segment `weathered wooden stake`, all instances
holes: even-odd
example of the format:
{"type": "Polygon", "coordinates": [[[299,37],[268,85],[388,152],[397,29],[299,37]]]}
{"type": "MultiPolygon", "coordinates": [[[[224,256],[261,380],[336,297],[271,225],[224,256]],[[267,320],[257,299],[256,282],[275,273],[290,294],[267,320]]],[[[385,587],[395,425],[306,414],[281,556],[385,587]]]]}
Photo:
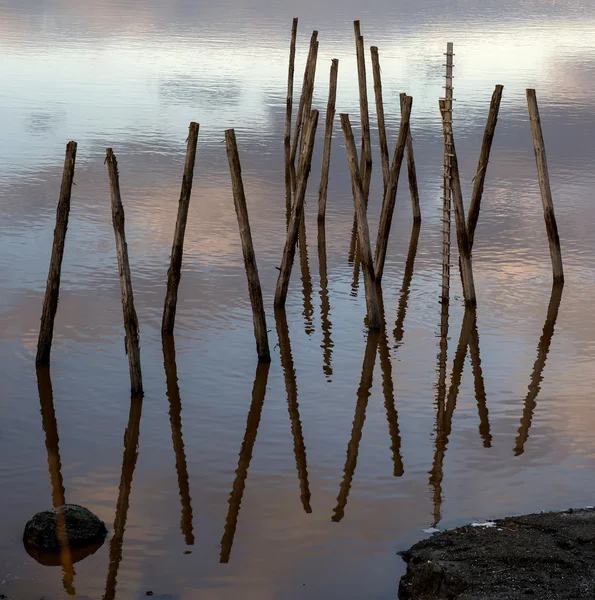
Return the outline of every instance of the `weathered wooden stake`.
{"type": "Polygon", "coordinates": [[[106,159],[109,177],[113,227],[115,236],[120,278],[125,332],[125,346],[128,357],[131,383],[131,391],[133,395],[143,395],[143,390],[140,357],[139,332],[139,325],[134,303],[133,293],[125,232],[125,216],[120,194],[119,181],[119,175],[116,158],[111,148],[106,148],[106,159]]]}
{"type": "Polygon", "coordinates": [[[408,96],[404,100],[399,131],[389,177],[389,181],[385,192],[382,206],[375,253],[374,266],[374,271],[377,283],[381,281],[384,267],[389,236],[395,204],[398,182],[409,129],[409,125],[412,103],[412,98],[408,96]]]}
{"type": "Polygon", "coordinates": [[[300,151],[295,198],[293,203],[291,216],[279,274],[277,282],[274,303],[274,307],[283,307],[285,303],[293,264],[300,223],[302,216],[308,178],[310,171],[315,136],[319,115],[318,111],[313,110],[307,120],[304,133],[304,144],[300,151]]]}
{"type": "Polygon", "coordinates": [[[377,118],[380,150],[384,189],[385,191],[388,184],[390,171],[388,145],[387,140],[383,102],[381,74],[378,50],[377,46],[370,46],[373,71],[374,88],[376,104],[377,118]]]}
{"type": "MultiPolygon", "coordinates": [[[[421,222],[421,215],[420,206],[415,163],[412,138],[411,133],[411,129],[409,128],[406,144],[408,175],[408,180],[412,205],[412,209],[413,219],[415,223],[421,222]]],[[[406,93],[401,93],[400,96],[401,110],[403,110],[403,104],[407,95],[406,93]]]]}
{"type": "Polygon", "coordinates": [[[485,179],[491,148],[496,126],[503,89],[503,85],[497,85],[493,93],[479,158],[467,220],[467,229],[470,247],[472,251],[474,240],[474,235],[478,220],[485,179]]]}
{"type": "Polygon", "coordinates": [[[290,161],[291,149],[291,129],[292,119],[293,97],[293,91],[295,62],[296,42],[298,23],[298,18],[293,18],[291,37],[289,58],[288,77],[288,82],[286,102],[286,116],[284,142],[285,158],[286,165],[290,161]]]}
{"type": "MultiPolygon", "coordinates": [[[[466,306],[471,307],[476,306],[476,298],[472,268],[471,251],[467,233],[459,171],[453,131],[452,122],[448,120],[449,112],[442,110],[444,135],[445,140],[449,140],[450,154],[450,175],[451,193],[453,202],[455,217],[457,239],[460,261],[460,269],[462,281],[463,291],[466,306]]],[[[441,100],[441,108],[444,102],[441,100]]]]}
{"type": "Polygon", "coordinates": [[[176,224],[168,273],[167,287],[162,324],[162,334],[172,334],[174,329],[177,301],[178,290],[181,274],[184,238],[191,194],[196,152],[199,130],[199,123],[191,122],[189,128],[189,134],[187,142],[187,150],[176,224]]]}
{"type": "Polygon", "coordinates": [[[345,140],[350,172],[355,193],[355,206],[357,219],[358,239],[358,249],[363,271],[366,297],[368,327],[372,329],[380,329],[380,319],[379,308],[374,276],[374,268],[371,249],[368,223],[366,214],[365,195],[362,182],[361,174],[358,167],[357,151],[348,114],[341,114],[340,118],[345,140]]]}
{"type": "Polygon", "coordinates": [[[327,195],[331,152],[331,144],[333,129],[333,124],[335,113],[335,106],[337,83],[338,67],[339,63],[338,59],[333,59],[330,71],[330,82],[325,125],[325,134],[322,161],[321,180],[319,192],[318,221],[324,221],[326,213],[327,195]]]}
{"type": "Polygon", "coordinates": [[[254,332],[256,340],[258,358],[260,362],[270,362],[270,355],[264,306],[256,259],[253,246],[247,208],[241,173],[241,169],[234,129],[225,130],[226,146],[231,176],[234,202],[240,233],[244,263],[248,281],[248,287],[253,315],[254,332]]]}
{"type": "Polygon", "coordinates": [[[70,141],[67,145],[60,193],[57,210],[53,244],[45,295],[42,312],[36,360],[36,366],[48,366],[50,362],[50,357],[55,317],[57,311],[62,263],[70,208],[71,192],[74,174],[77,145],[75,141],[70,141]]]}
{"type": "Polygon", "coordinates": [[[535,154],[547,233],[550,249],[554,283],[564,283],[564,278],[561,251],[558,231],[550,185],[544,141],[542,132],[535,89],[527,89],[526,91],[531,127],[535,154]]]}
{"type": "MultiPolygon", "coordinates": [[[[310,111],[306,109],[308,98],[310,94],[310,107],[311,105],[311,94],[313,93],[318,47],[318,43],[317,39],[318,31],[314,30],[311,37],[309,51],[305,68],[302,89],[294,131],[293,139],[291,141],[291,148],[290,159],[291,163],[295,164],[295,160],[298,150],[298,144],[300,141],[300,136],[304,123],[304,114],[308,118],[310,111]]],[[[300,144],[300,151],[302,146],[300,144]]]]}
{"type": "Polygon", "coordinates": [[[360,28],[360,21],[355,19],[354,24],[359,91],[360,111],[362,134],[362,149],[360,159],[360,175],[362,180],[366,207],[368,201],[371,178],[372,163],[370,129],[367,91],[365,57],[364,41],[360,28]]]}

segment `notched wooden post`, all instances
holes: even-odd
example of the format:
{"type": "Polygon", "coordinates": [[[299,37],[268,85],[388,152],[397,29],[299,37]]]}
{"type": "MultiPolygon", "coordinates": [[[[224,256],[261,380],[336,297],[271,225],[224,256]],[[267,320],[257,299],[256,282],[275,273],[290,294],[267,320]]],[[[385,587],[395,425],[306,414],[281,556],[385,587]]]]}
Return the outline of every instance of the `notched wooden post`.
{"type": "Polygon", "coordinates": [[[339,62],[338,59],[333,59],[331,64],[329,93],[326,116],[325,127],[325,134],[323,152],[321,176],[321,181],[319,191],[319,200],[318,221],[324,221],[326,215],[326,211],[328,184],[331,152],[331,144],[333,129],[333,124],[335,113],[335,105],[337,85],[338,66],[339,62]]]}
{"type": "Polygon", "coordinates": [[[281,265],[276,287],[274,306],[279,308],[285,305],[299,231],[300,223],[302,216],[308,178],[310,171],[315,136],[319,114],[317,110],[313,110],[307,120],[304,135],[304,143],[300,150],[295,197],[293,204],[281,265]]]}
{"type": "Polygon", "coordinates": [[[172,334],[174,329],[179,281],[180,283],[184,239],[193,180],[193,176],[199,129],[199,123],[190,122],[185,165],[179,202],[177,218],[172,247],[170,266],[168,270],[167,288],[162,323],[162,334],[172,334]]]}
{"type": "Polygon", "coordinates": [[[535,90],[527,88],[526,92],[535,154],[546,227],[550,250],[554,283],[564,283],[564,277],[560,243],[549,179],[545,147],[541,126],[535,90]]]}
{"type": "Polygon", "coordinates": [[[143,390],[140,357],[139,326],[134,303],[133,293],[125,232],[125,216],[120,194],[119,181],[119,176],[116,158],[111,148],[106,148],[106,160],[109,178],[113,226],[114,230],[120,278],[125,332],[125,346],[128,357],[131,383],[131,391],[133,395],[143,395],[143,390]]]}
{"type": "Polygon", "coordinates": [[[260,362],[270,362],[270,356],[265,313],[255,254],[253,246],[247,208],[242,179],[239,157],[234,130],[230,129],[225,132],[226,146],[231,176],[235,209],[238,221],[245,267],[248,281],[249,294],[252,307],[254,328],[258,358],[260,362]]]}
{"type": "Polygon", "coordinates": [[[345,139],[349,167],[355,194],[355,204],[357,220],[358,240],[358,246],[364,277],[368,324],[369,329],[380,329],[381,325],[377,292],[375,284],[374,271],[368,224],[366,213],[365,196],[361,175],[358,165],[357,151],[348,114],[340,114],[341,123],[345,139]]]}
{"type": "Polygon", "coordinates": [[[61,187],[57,210],[53,244],[45,295],[42,312],[36,360],[36,366],[48,366],[50,362],[50,357],[55,317],[58,305],[61,271],[70,207],[71,193],[74,175],[77,143],[71,140],[67,145],[61,187]]]}

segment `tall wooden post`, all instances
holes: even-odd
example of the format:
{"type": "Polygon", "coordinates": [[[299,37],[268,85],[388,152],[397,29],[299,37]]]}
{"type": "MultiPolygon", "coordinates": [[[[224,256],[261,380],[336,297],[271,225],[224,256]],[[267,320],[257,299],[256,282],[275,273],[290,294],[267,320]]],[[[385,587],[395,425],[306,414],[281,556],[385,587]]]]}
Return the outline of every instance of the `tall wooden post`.
{"type": "MultiPolygon", "coordinates": [[[[409,127],[406,143],[407,158],[408,178],[412,208],[413,221],[416,223],[421,222],[421,215],[417,179],[411,131],[409,127]]],[[[401,93],[400,98],[401,110],[403,110],[405,100],[407,97],[407,93],[401,93]]]]}
{"type": "Polygon", "coordinates": [[[325,134],[322,161],[321,180],[319,192],[318,220],[323,221],[326,215],[326,211],[328,184],[331,153],[331,144],[333,129],[333,124],[335,113],[335,106],[337,83],[338,67],[339,63],[338,59],[333,59],[331,63],[329,93],[325,125],[325,134]]]}
{"type": "Polygon", "coordinates": [[[355,193],[355,199],[358,235],[358,245],[364,277],[368,323],[370,329],[380,329],[380,318],[377,294],[375,285],[374,268],[370,243],[369,230],[366,213],[365,196],[360,172],[358,167],[357,152],[348,114],[341,114],[340,117],[345,140],[350,172],[355,193]]]}
{"type": "Polygon", "coordinates": [[[367,94],[366,71],[365,60],[364,39],[361,33],[359,20],[354,20],[354,28],[358,76],[361,124],[362,130],[362,147],[360,159],[360,174],[362,181],[366,208],[368,200],[371,177],[372,159],[368,101],[367,94]]]}
{"type": "Polygon", "coordinates": [[[388,184],[390,167],[389,164],[389,158],[384,111],[383,100],[381,74],[378,49],[375,45],[370,47],[372,63],[374,87],[376,106],[379,141],[382,171],[383,175],[383,182],[385,191],[388,184]]]}
{"type": "Polygon", "coordinates": [[[235,209],[238,221],[245,267],[248,281],[248,286],[253,315],[254,332],[256,340],[258,358],[260,362],[270,362],[270,355],[264,306],[256,259],[253,245],[241,173],[241,168],[234,130],[230,129],[225,131],[226,146],[231,176],[235,209]]]}
{"type": "Polygon", "coordinates": [[[42,313],[36,360],[36,366],[49,366],[55,316],[57,312],[62,262],[70,208],[71,192],[74,174],[77,145],[73,140],[67,143],[61,187],[56,216],[56,221],[52,251],[42,313]]]}
{"type": "Polygon", "coordinates": [[[298,18],[293,18],[291,36],[288,72],[288,82],[286,102],[286,116],[284,140],[285,161],[286,165],[290,161],[291,149],[291,132],[292,118],[294,77],[295,63],[296,42],[298,23],[298,18]]]}
{"type": "Polygon", "coordinates": [[[187,150],[176,224],[168,274],[167,287],[162,324],[162,334],[172,334],[174,329],[177,301],[177,296],[181,273],[184,238],[192,187],[196,152],[199,130],[199,124],[191,121],[189,129],[189,134],[187,142],[187,150]]]}
{"type": "Polygon", "coordinates": [[[550,250],[554,283],[564,283],[564,277],[560,243],[549,179],[545,147],[540,120],[536,94],[534,89],[527,89],[526,92],[535,154],[546,227],[550,250]]]}
{"type": "Polygon", "coordinates": [[[125,216],[120,194],[119,181],[119,176],[116,158],[111,148],[106,148],[106,159],[109,177],[112,215],[120,277],[124,323],[126,335],[125,340],[126,352],[128,356],[131,384],[131,391],[133,395],[143,395],[143,390],[140,357],[139,330],[138,320],[134,304],[133,293],[125,232],[125,216]]]}

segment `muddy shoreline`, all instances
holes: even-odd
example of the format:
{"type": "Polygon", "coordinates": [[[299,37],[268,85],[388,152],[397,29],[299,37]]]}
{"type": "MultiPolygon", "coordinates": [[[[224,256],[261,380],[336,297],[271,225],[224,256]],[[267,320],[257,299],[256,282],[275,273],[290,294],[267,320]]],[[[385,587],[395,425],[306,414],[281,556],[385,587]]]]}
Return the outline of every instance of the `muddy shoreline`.
{"type": "Polygon", "coordinates": [[[417,543],[408,550],[399,553],[407,564],[407,572],[401,579],[398,597],[402,600],[507,600],[536,597],[542,600],[595,598],[595,508],[584,508],[557,512],[525,515],[497,520],[482,525],[474,524],[436,534],[430,538],[417,543]]]}

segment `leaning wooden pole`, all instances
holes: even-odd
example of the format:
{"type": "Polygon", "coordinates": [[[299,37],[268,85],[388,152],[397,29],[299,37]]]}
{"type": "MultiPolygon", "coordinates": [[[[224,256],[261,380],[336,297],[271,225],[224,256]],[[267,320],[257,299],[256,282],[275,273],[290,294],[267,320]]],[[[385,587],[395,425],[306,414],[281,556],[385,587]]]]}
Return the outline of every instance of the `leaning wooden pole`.
{"type": "MultiPolygon", "coordinates": [[[[468,238],[460,180],[456,150],[452,125],[452,121],[448,121],[447,110],[442,111],[444,136],[445,140],[449,140],[450,154],[451,194],[453,202],[455,216],[456,232],[460,261],[460,270],[464,297],[466,306],[471,307],[476,306],[476,298],[472,268],[471,249],[468,238]]],[[[440,100],[440,107],[445,109],[445,103],[440,100]]]]}
{"type": "Polygon", "coordinates": [[[77,143],[71,140],[67,145],[60,193],[57,210],[53,244],[42,312],[36,360],[36,366],[48,366],[50,362],[50,357],[55,317],[57,311],[62,263],[70,208],[71,193],[74,175],[77,143]]]}
{"type": "Polygon", "coordinates": [[[245,267],[248,281],[248,286],[253,315],[254,332],[256,340],[258,358],[260,362],[270,362],[270,355],[264,306],[256,259],[252,240],[246,201],[241,174],[241,169],[234,129],[225,130],[226,145],[231,177],[235,209],[238,221],[245,267]]]}
{"type": "Polygon", "coordinates": [[[534,89],[527,89],[526,92],[535,154],[547,233],[549,243],[554,283],[564,283],[564,277],[560,243],[549,179],[545,147],[540,120],[536,94],[534,89]]]}
{"type": "Polygon", "coordinates": [[[291,36],[288,72],[288,81],[286,103],[286,116],[284,140],[285,161],[287,165],[290,159],[291,151],[291,130],[292,120],[293,98],[294,73],[295,69],[295,62],[296,42],[298,23],[298,18],[293,18],[291,36]]]}
{"type": "Polygon", "coordinates": [[[409,129],[409,124],[412,102],[412,97],[407,96],[404,102],[401,117],[400,127],[390,172],[389,181],[384,196],[381,212],[375,252],[374,267],[374,271],[377,282],[380,282],[382,278],[392,220],[396,199],[396,192],[409,129]]]}
{"type": "MultiPolygon", "coordinates": [[[[417,223],[421,222],[421,215],[417,179],[411,129],[409,129],[406,144],[407,157],[408,179],[412,208],[413,221],[417,223]]],[[[403,110],[403,104],[407,95],[406,93],[401,93],[400,98],[401,110],[403,110]]]]}
{"type": "Polygon", "coordinates": [[[331,64],[330,75],[329,95],[328,99],[325,126],[325,134],[322,161],[321,180],[319,191],[318,220],[324,221],[326,214],[327,197],[331,151],[331,145],[333,129],[333,123],[335,115],[335,107],[337,84],[338,67],[339,63],[338,59],[333,59],[331,64]]]}
{"type": "Polygon", "coordinates": [[[318,47],[318,40],[317,42],[318,31],[314,30],[311,37],[309,51],[305,68],[301,94],[296,120],[293,137],[291,143],[290,162],[295,165],[295,159],[298,152],[298,144],[300,140],[300,135],[302,131],[304,123],[304,116],[308,117],[310,112],[305,110],[310,87],[313,90],[318,47]]]}
{"type": "Polygon", "coordinates": [[[354,20],[354,28],[358,76],[361,126],[362,130],[362,149],[360,159],[360,175],[362,179],[364,194],[367,207],[371,177],[372,162],[369,114],[367,92],[364,39],[361,33],[359,20],[354,20]]]}
{"type": "Polygon", "coordinates": [[[385,120],[383,101],[382,86],[378,49],[375,45],[370,47],[372,63],[375,99],[376,103],[377,120],[381,161],[384,189],[386,190],[388,183],[390,170],[389,161],[389,156],[385,120]]]}
{"type": "Polygon", "coordinates": [[[172,334],[174,329],[178,291],[181,275],[184,239],[192,187],[196,152],[199,130],[199,123],[191,122],[189,128],[189,133],[187,141],[187,150],[181,191],[179,201],[177,218],[172,247],[170,266],[168,270],[167,287],[162,324],[162,334],[172,334]]]}
{"type": "Polygon", "coordinates": [[[304,144],[300,151],[295,198],[293,203],[291,216],[287,232],[287,236],[275,293],[274,306],[279,308],[285,305],[299,232],[300,223],[302,216],[308,178],[310,171],[315,136],[319,112],[313,109],[306,123],[304,134],[304,144]]]}
{"type": "Polygon", "coordinates": [[[134,303],[133,293],[125,232],[125,216],[120,194],[119,181],[119,176],[116,158],[111,148],[106,148],[106,158],[109,178],[113,225],[115,237],[121,287],[123,315],[124,319],[126,352],[128,356],[131,384],[131,391],[133,395],[143,395],[143,390],[140,357],[139,326],[134,303]]]}
{"type": "Polygon", "coordinates": [[[473,249],[474,235],[478,220],[486,173],[490,155],[491,148],[496,127],[499,110],[503,89],[503,85],[497,85],[493,93],[486,125],[476,173],[474,183],[467,220],[467,229],[470,248],[473,249]]]}
{"type": "Polygon", "coordinates": [[[348,114],[341,114],[340,117],[346,145],[349,167],[355,194],[355,202],[358,236],[358,246],[363,272],[366,298],[368,325],[369,329],[380,329],[380,315],[374,273],[374,267],[370,242],[369,230],[366,212],[365,193],[358,165],[357,151],[348,114]]]}

